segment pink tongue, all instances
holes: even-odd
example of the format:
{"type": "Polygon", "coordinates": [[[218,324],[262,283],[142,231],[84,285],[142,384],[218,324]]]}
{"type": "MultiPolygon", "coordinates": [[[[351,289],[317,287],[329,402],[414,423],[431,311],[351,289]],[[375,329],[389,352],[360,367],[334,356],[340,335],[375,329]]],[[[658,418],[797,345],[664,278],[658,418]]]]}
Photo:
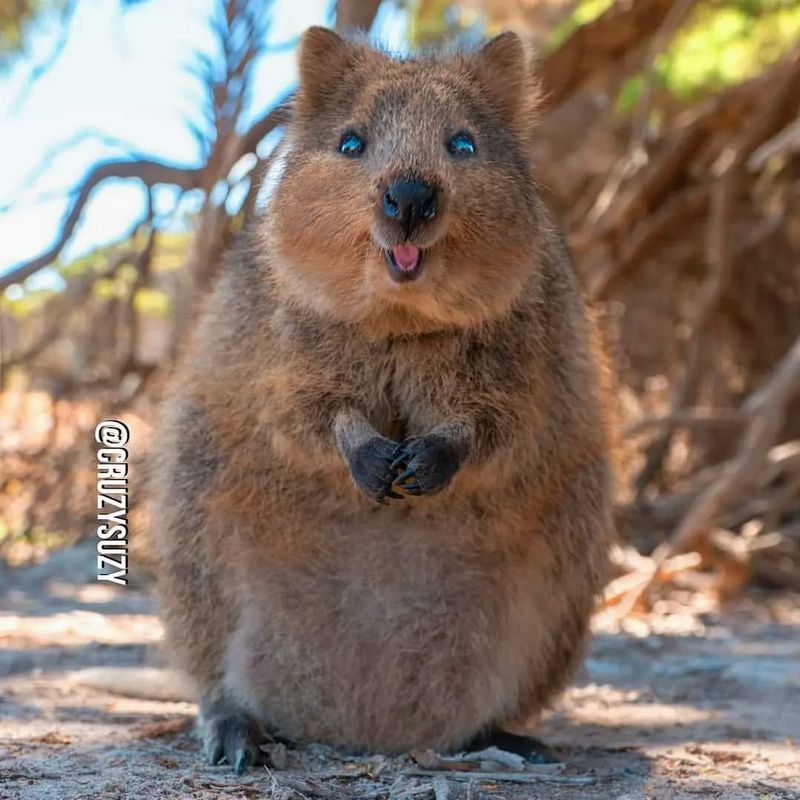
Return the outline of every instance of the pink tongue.
{"type": "Polygon", "coordinates": [[[393,247],[391,252],[396,265],[401,269],[405,271],[410,271],[417,267],[420,257],[420,251],[417,246],[410,244],[401,244],[393,247]]]}

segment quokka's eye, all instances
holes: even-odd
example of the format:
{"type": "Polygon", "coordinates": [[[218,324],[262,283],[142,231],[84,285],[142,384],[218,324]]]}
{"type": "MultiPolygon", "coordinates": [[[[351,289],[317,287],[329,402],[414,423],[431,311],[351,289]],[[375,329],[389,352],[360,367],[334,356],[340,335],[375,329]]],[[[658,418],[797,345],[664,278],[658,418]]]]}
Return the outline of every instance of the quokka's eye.
{"type": "Polygon", "coordinates": [[[460,131],[454,135],[447,141],[446,146],[449,153],[456,158],[467,158],[473,155],[476,151],[476,146],[474,140],[470,134],[464,131],[460,131]]]}
{"type": "Polygon", "coordinates": [[[340,153],[345,156],[351,158],[357,158],[366,150],[366,143],[358,134],[353,131],[347,131],[342,136],[338,148],[340,153]]]}

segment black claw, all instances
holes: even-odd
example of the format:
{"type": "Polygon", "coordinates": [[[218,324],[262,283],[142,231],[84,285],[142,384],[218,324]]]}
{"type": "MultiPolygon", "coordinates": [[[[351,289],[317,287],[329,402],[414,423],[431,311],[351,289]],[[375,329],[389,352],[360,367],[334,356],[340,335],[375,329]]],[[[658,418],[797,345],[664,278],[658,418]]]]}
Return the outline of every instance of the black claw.
{"type": "Polygon", "coordinates": [[[406,448],[403,448],[399,455],[394,459],[391,465],[393,470],[397,470],[407,462],[409,458],[409,454],[406,448]]]}
{"type": "Polygon", "coordinates": [[[233,763],[234,772],[238,775],[241,775],[248,766],[250,766],[250,754],[244,747],[240,747],[236,752],[233,763]]]}
{"type": "Polygon", "coordinates": [[[213,766],[219,764],[224,756],[224,752],[222,742],[216,739],[208,748],[207,757],[207,763],[213,766]]]}
{"type": "Polygon", "coordinates": [[[405,499],[403,495],[397,493],[388,488],[380,491],[375,497],[376,502],[382,505],[388,505],[387,498],[389,498],[401,500],[405,499]]]}
{"type": "Polygon", "coordinates": [[[413,468],[408,468],[400,475],[394,480],[394,484],[397,485],[401,484],[409,480],[415,476],[415,472],[413,468]]]}
{"type": "Polygon", "coordinates": [[[403,446],[402,455],[395,458],[392,466],[403,470],[394,480],[393,484],[406,494],[417,496],[435,494],[446,487],[460,466],[460,457],[451,443],[445,437],[435,434],[407,439],[403,446]]]}

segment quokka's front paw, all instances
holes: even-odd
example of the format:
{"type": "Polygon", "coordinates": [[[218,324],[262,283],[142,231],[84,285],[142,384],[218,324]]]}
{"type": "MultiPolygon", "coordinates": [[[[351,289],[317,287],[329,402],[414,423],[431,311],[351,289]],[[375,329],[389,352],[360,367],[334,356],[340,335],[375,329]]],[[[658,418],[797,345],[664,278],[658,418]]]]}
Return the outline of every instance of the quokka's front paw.
{"type": "Polygon", "coordinates": [[[453,445],[445,438],[436,434],[409,438],[400,445],[392,466],[398,473],[393,484],[402,491],[411,495],[428,495],[437,493],[447,486],[460,466],[460,459],[453,445]]]}
{"type": "Polygon", "coordinates": [[[366,496],[382,504],[386,502],[386,498],[403,499],[403,496],[392,489],[392,485],[397,473],[393,463],[397,455],[398,444],[381,436],[374,436],[354,449],[348,460],[349,470],[356,484],[366,496]]]}

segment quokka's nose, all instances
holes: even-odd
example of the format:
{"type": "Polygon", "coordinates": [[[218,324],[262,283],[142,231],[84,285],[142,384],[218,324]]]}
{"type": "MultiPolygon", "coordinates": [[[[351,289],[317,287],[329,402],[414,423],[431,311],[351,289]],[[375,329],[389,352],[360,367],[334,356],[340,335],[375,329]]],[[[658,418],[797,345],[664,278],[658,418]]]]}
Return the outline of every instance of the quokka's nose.
{"type": "Polygon", "coordinates": [[[424,181],[413,179],[400,179],[391,183],[382,198],[382,206],[384,214],[389,218],[398,221],[403,226],[406,236],[410,235],[414,228],[423,221],[432,219],[437,214],[437,200],[435,187],[424,181]]]}

